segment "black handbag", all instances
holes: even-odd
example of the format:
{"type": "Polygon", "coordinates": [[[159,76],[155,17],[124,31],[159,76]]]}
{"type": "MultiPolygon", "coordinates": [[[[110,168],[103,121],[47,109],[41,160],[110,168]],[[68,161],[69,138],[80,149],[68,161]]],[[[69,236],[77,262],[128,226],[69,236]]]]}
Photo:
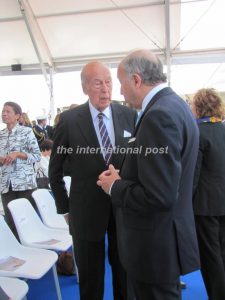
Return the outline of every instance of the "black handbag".
{"type": "Polygon", "coordinates": [[[40,188],[49,189],[49,178],[46,176],[45,175],[42,169],[40,167],[37,172],[36,180],[37,182],[37,187],[40,188]]]}

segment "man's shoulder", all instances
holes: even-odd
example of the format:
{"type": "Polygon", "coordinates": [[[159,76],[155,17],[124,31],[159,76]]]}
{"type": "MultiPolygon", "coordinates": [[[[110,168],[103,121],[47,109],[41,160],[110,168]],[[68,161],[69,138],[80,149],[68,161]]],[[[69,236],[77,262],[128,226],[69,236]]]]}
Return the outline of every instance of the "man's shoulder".
{"type": "Polygon", "coordinates": [[[117,103],[112,103],[111,105],[112,109],[116,112],[121,112],[132,115],[136,115],[136,111],[135,110],[128,107],[128,106],[117,103]]]}
{"type": "Polygon", "coordinates": [[[70,109],[67,110],[61,113],[60,118],[60,119],[62,118],[67,119],[74,118],[74,116],[78,115],[86,110],[87,110],[88,106],[87,103],[83,103],[85,104],[82,104],[74,108],[70,109]]]}

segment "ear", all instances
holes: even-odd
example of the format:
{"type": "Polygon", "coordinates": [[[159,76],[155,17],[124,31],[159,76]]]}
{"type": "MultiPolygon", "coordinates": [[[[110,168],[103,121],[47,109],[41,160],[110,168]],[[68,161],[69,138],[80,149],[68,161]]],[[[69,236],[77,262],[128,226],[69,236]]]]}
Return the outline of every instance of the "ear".
{"type": "Polygon", "coordinates": [[[140,87],[142,82],[141,78],[139,74],[133,74],[132,77],[132,79],[135,85],[135,87],[139,88],[140,87]]]}
{"type": "Polygon", "coordinates": [[[19,118],[20,120],[21,114],[16,114],[16,118],[18,122],[19,118]]]}
{"type": "Polygon", "coordinates": [[[84,94],[87,95],[87,85],[83,84],[82,85],[82,89],[84,94]]]}

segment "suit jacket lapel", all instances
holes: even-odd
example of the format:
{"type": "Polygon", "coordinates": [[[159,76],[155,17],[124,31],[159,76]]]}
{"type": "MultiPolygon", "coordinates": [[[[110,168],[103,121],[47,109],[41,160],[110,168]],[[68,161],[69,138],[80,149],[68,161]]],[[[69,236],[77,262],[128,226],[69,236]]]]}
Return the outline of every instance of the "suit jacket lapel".
{"type": "Polygon", "coordinates": [[[89,146],[90,145],[93,147],[99,147],[98,139],[96,134],[92,119],[91,114],[89,108],[88,102],[86,102],[83,107],[83,109],[82,109],[77,117],[77,123],[80,129],[80,131],[84,137],[84,138],[89,146]]]}
{"type": "Polygon", "coordinates": [[[119,146],[123,145],[124,140],[123,135],[123,128],[121,112],[118,108],[116,105],[115,107],[112,103],[111,107],[112,111],[113,122],[115,137],[115,146],[119,146]]]}

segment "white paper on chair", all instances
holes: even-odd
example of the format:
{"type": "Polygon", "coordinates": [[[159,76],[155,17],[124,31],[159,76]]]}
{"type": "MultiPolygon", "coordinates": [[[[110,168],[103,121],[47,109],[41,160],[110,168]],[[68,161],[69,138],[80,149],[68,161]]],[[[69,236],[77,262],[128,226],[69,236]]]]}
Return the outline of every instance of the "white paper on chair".
{"type": "Polygon", "coordinates": [[[25,260],[11,256],[7,257],[5,257],[0,259],[0,270],[8,271],[12,271],[15,270],[26,262],[25,260]]]}
{"type": "Polygon", "coordinates": [[[35,244],[43,244],[52,245],[60,242],[60,240],[52,239],[44,241],[35,242],[35,244]]]}

